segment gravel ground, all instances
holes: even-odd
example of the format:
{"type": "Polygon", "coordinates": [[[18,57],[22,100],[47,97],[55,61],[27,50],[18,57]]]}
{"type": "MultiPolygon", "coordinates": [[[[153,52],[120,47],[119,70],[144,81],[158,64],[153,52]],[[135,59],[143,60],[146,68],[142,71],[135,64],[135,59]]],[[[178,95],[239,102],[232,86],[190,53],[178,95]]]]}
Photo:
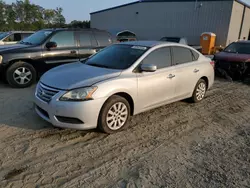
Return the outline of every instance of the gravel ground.
{"type": "Polygon", "coordinates": [[[95,187],[134,188],[143,187],[147,188],[166,187],[178,187],[182,188],[201,187],[250,187],[250,87],[246,84],[225,82],[217,80],[213,88],[209,91],[205,100],[198,104],[193,104],[183,101],[162,107],[136,116],[131,120],[129,129],[114,135],[108,135],[92,131],[87,132],[83,131],[65,130],[56,129],[41,119],[34,113],[32,99],[34,88],[22,89],[12,89],[0,83],[0,186],[5,188],[12,187],[38,188],[43,187],[95,187]]]}

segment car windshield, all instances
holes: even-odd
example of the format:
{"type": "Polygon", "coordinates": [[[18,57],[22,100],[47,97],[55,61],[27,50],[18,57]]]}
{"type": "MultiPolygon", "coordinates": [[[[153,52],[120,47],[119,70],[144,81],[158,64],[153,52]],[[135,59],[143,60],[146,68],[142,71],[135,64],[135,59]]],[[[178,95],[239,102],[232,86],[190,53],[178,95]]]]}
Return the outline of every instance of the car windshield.
{"type": "Polygon", "coordinates": [[[148,50],[148,47],[141,46],[125,45],[117,44],[106,48],[101,51],[95,55],[89,58],[85,63],[89,65],[94,66],[106,68],[123,70],[128,68],[140,57],[148,50]]]}
{"type": "Polygon", "coordinates": [[[41,44],[52,32],[53,31],[44,30],[43,31],[39,31],[33,34],[21,41],[19,42],[22,44],[32,45],[37,44],[41,44]]]}
{"type": "Polygon", "coordinates": [[[8,36],[10,33],[6,32],[2,33],[0,35],[0,40],[1,40],[8,36]]]}
{"type": "Polygon", "coordinates": [[[250,43],[234,43],[230,44],[227,48],[225,48],[224,52],[232,53],[245,54],[250,54],[250,43]]]}

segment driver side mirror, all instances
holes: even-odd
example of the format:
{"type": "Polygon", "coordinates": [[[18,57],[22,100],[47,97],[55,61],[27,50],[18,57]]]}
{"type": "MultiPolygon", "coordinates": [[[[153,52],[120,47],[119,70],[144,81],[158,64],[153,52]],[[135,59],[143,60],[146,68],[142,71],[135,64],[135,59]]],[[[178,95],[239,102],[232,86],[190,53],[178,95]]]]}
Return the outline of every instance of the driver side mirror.
{"type": "Polygon", "coordinates": [[[55,42],[48,42],[47,44],[46,42],[46,47],[47,49],[56,48],[57,47],[57,43],[55,42]]]}
{"type": "Polygon", "coordinates": [[[144,72],[155,72],[157,70],[157,66],[152,64],[141,64],[140,66],[140,70],[144,72]]]}

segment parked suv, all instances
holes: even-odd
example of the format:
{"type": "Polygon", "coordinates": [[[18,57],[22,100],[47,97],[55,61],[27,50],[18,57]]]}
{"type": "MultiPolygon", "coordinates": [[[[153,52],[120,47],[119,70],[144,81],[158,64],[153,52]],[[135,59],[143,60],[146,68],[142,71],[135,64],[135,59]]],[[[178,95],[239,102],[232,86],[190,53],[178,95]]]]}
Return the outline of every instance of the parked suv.
{"type": "Polygon", "coordinates": [[[10,32],[6,32],[0,33],[0,45],[15,44],[20,41],[28,37],[34,33],[33,31],[12,31],[10,32]]]}
{"type": "Polygon", "coordinates": [[[11,45],[0,47],[0,70],[2,70],[8,83],[13,87],[23,88],[29,86],[42,74],[48,70],[59,65],[78,61],[82,59],[86,58],[112,43],[112,39],[110,33],[95,29],[45,29],[37,32],[15,45],[11,45]]]}

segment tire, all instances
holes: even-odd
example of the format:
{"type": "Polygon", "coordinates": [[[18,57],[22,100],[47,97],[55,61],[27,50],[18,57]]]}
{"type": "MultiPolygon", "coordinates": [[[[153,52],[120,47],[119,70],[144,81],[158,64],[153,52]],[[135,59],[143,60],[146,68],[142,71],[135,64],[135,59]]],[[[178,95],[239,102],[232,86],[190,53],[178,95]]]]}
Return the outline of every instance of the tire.
{"type": "Polygon", "coordinates": [[[191,98],[192,102],[196,103],[200,102],[205,98],[207,89],[207,84],[205,80],[201,79],[197,82],[197,83],[194,90],[193,94],[191,98]]]}
{"type": "Polygon", "coordinates": [[[7,69],[6,74],[6,79],[9,84],[11,87],[20,88],[25,88],[30,86],[36,81],[36,77],[37,77],[35,68],[30,64],[25,62],[20,61],[13,64],[7,69]]]}
{"type": "Polygon", "coordinates": [[[130,113],[131,111],[130,106],[128,102],[125,98],[118,96],[114,95],[107,100],[103,106],[99,115],[98,122],[98,128],[103,132],[110,134],[118,132],[126,128],[129,120],[130,118],[130,113]],[[115,110],[115,107],[120,108],[120,110],[115,110]],[[112,115],[111,116],[112,113],[116,113],[112,115]],[[109,115],[109,120],[108,118],[109,115]]]}

